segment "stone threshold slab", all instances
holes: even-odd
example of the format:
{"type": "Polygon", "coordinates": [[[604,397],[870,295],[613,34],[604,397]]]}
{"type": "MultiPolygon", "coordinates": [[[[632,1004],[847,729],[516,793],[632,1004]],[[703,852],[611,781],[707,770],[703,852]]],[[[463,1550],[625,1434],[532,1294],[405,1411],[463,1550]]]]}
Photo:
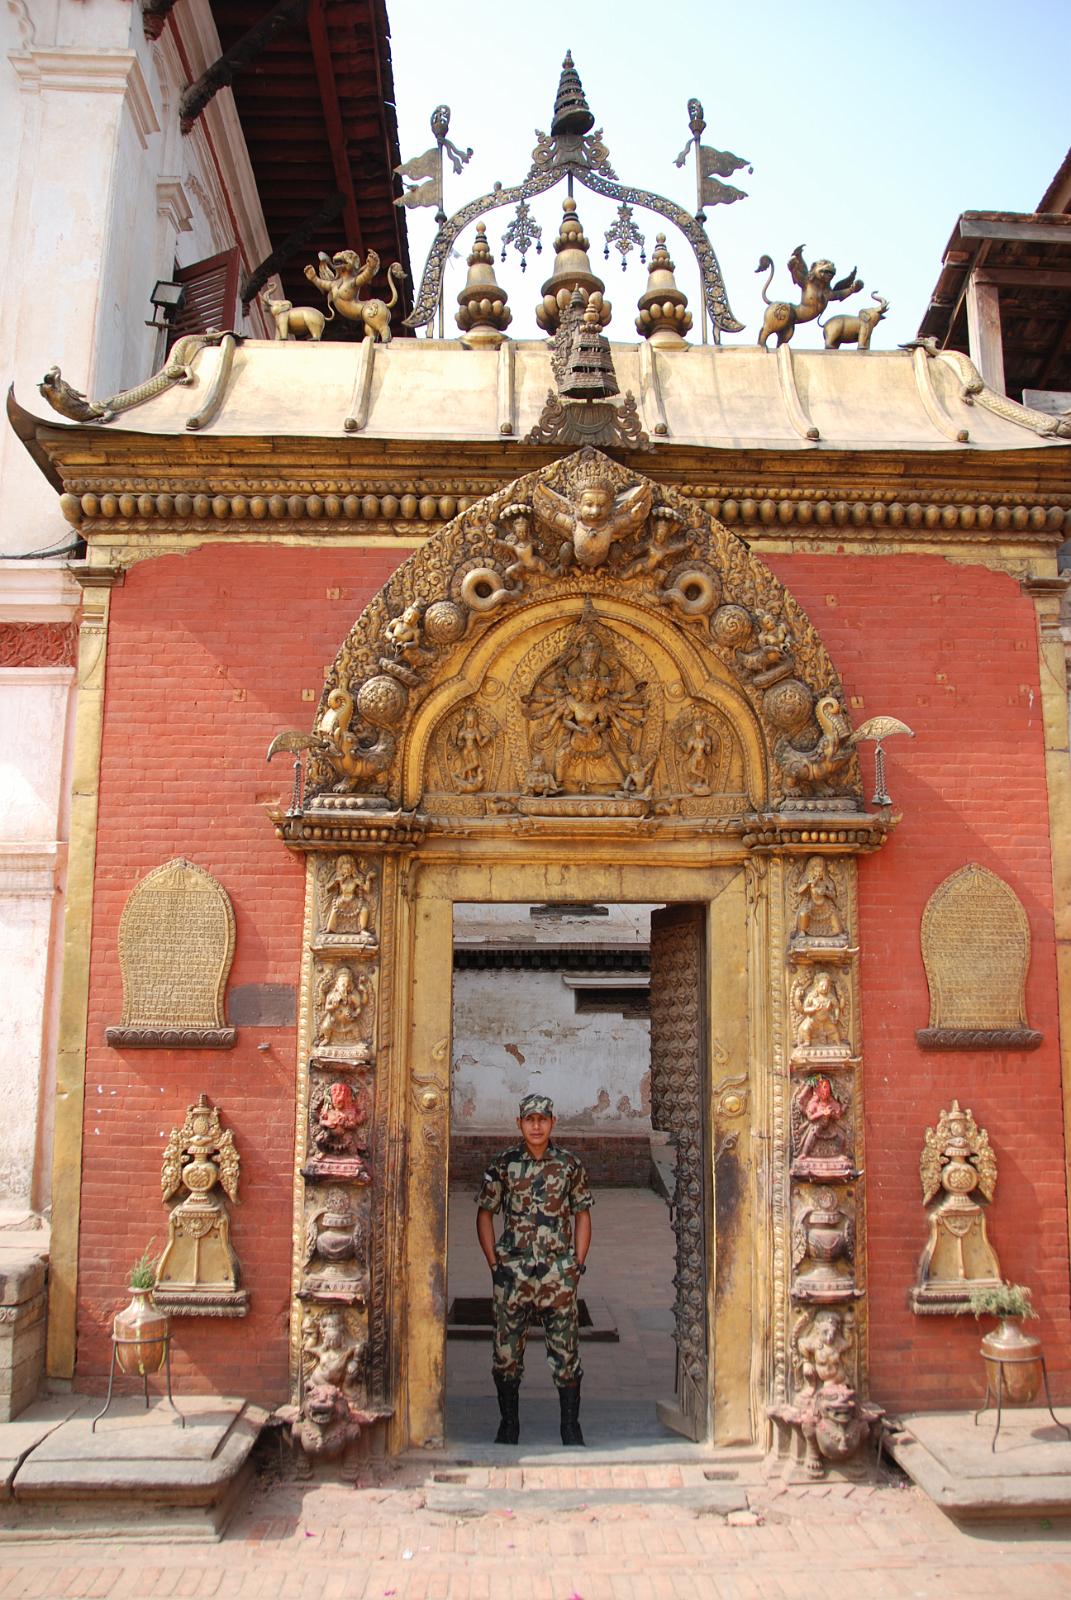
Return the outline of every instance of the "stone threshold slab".
{"type": "Polygon", "coordinates": [[[186,1396],[177,1402],[186,1419],[185,1428],[161,1399],[145,1410],[141,1399],[122,1397],[92,1431],[91,1423],[103,1404],[99,1398],[68,1397],[68,1414],[58,1420],[37,1414],[43,1402],[19,1422],[0,1429],[0,1457],[5,1453],[4,1435],[10,1428],[23,1429],[20,1453],[7,1480],[7,1497],[0,1502],[0,1539],[47,1538],[78,1533],[78,1537],[217,1540],[245,1496],[252,1477],[251,1451],[269,1414],[239,1398],[186,1396]]]}
{"type": "MultiPolygon", "coordinates": [[[[976,1426],[973,1412],[912,1413],[902,1418],[902,1431],[888,1436],[885,1447],[898,1464],[942,1511],[958,1519],[996,1519],[1028,1516],[1071,1517],[1071,1443],[1043,1408],[1005,1411],[994,1450],[995,1410],[984,1412],[976,1426]]],[[[1066,1409],[1061,1419],[1071,1421],[1066,1409]]]]}

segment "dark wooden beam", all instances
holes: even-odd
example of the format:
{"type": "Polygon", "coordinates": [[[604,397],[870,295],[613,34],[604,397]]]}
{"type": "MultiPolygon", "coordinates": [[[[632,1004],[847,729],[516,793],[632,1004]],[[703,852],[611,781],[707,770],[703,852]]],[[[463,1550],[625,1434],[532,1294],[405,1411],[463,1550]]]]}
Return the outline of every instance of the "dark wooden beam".
{"type": "Polygon", "coordinates": [[[1052,377],[1068,354],[1068,348],[1071,343],[1071,315],[1065,321],[1060,333],[1052,343],[1050,354],[1042,369],[1035,387],[1045,389],[1050,387],[1052,377]]]}
{"type": "Polygon", "coordinates": [[[286,261],[311,240],[319,229],[336,220],[344,212],[345,198],[341,193],[335,193],[315,212],[310,214],[283,242],[251,272],[241,285],[240,292],[243,307],[247,307],[266,282],[286,261]]]}
{"type": "Polygon", "coordinates": [[[344,199],[343,216],[347,247],[364,256],[364,243],[349,159],[325,17],[325,0],[309,0],[308,29],[336,184],[344,199]]]}
{"type": "Polygon", "coordinates": [[[185,135],[189,133],[198,118],[220,89],[230,85],[241,71],[260,55],[264,49],[277,34],[297,21],[303,14],[310,0],[277,0],[276,4],[228,50],[205,70],[199,79],[186,87],[180,100],[179,111],[181,132],[185,135]]]}
{"type": "Polygon", "coordinates": [[[1001,288],[1013,288],[1071,290],[1071,270],[987,267],[977,273],[978,281],[992,284],[1001,288]]]}
{"type": "Polygon", "coordinates": [[[965,239],[972,238],[1010,242],[1018,241],[1026,243],[1062,243],[1071,244],[1071,216],[1065,225],[1055,221],[1011,223],[980,220],[963,216],[960,223],[960,236],[965,239]]]}

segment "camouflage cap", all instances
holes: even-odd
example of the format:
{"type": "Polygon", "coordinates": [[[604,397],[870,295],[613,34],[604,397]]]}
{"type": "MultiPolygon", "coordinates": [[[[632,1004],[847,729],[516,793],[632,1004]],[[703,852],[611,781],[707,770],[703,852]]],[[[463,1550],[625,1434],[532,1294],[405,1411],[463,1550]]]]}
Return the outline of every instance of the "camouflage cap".
{"type": "Polygon", "coordinates": [[[525,1116],[535,1113],[553,1117],[554,1113],[553,1101],[546,1095],[531,1092],[522,1098],[519,1105],[519,1115],[522,1120],[525,1116]]]}

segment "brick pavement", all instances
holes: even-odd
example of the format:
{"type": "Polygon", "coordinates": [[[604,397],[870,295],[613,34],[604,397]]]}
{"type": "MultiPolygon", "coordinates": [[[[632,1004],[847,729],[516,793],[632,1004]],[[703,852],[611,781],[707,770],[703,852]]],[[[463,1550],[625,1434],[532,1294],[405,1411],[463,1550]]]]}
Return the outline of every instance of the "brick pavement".
{"type": "MultiPolygon", "coordinates": [[[[425,1505],[426,1468],[386,1465],[366,1468],[357,1485],[264,1482],[220,1545],[152,1546],[82,1541],[0,1545],[0,1600],[156,1600],[221,1596],[329,1600],[815,1600],[978,1600],[1063,1600],[1071,1595],[1071,1530],[1036,1521],[965,1531],[955,1526],[910,1487],[827,1485],[785,1489],[771,1483],[748,1491],[756,1525],[730,1526],[723,1515],[666,1504],[585,1504],[579,1491],[574,1508],[551,1515],[533,1507],[518,1484],[515,1504],[492,1514],[462,1517],[431,1512],[425,1505]]],[[[539,1468],[540,1485],[550,1486],[552,1469],[539,1468]]]]}

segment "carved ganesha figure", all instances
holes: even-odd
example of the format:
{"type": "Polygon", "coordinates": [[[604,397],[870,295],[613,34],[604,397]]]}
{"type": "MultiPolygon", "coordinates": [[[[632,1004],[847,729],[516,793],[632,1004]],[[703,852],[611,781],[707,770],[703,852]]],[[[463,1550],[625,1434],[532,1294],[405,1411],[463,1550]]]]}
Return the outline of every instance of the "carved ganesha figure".
{"type": "Polygon", "coordinates": [[[341,965],[335,973],[325,972],[318,987],[320,1019],[314,1049],[330,1049],[343,1046],[369,1048],[364,1029],[364,1017],[372,1002],[372,980],[363,972],[358,979],[349,966],[341,965]]]}

